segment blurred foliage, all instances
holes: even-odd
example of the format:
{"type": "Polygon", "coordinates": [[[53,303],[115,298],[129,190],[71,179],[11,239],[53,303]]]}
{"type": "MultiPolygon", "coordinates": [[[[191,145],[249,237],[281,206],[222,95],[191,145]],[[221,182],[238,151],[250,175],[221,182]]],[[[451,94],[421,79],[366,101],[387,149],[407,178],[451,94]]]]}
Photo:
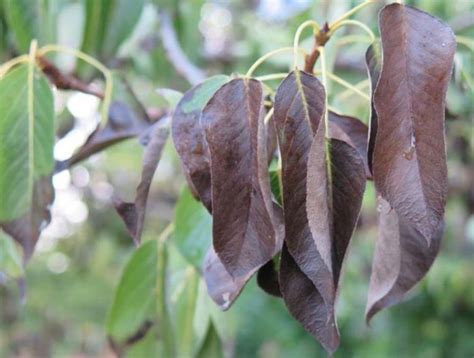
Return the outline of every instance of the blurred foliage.
{"type": "MultiPolygon", "coordinates": [[[[203,357],[217,357],[221,341],[226,356],[245,357],[308,357],[325,355],[320,347],[287,312],[281,300],[267,296],[258,289],[253,278],[229,313],[220,313],[208,297],[199,274],[199,248],[193,251],[192,244],[209,241],[209,217],[183,188],[184,180],[171,141],[167,146],[153,183],[144,235],[145,243],[137,252],[111,205],[115,193],[131,198],[139,177],[143,150],[134,139],[110,148],[69,170],[55,176],[56,200],[53,206],[53,221],[43,234],[34,257],[26,269],[25,282],[19,279],[22,273],[16,246],[3,235],[0,239],[0,356],[112,356],[107,334],[121,339],[133,330],[131,319],[116,313],[116,307],[121,305],[153,319],[157,317],[140,342],[129,346],[127,356],[138,357],[198,354],[203,357]],[[175,215],[175,205],[179,196],[177,231],[164,242],[154,241],[175,215]],[[130,272],[130,261],[141,263],[130,272]]],[[[89,53],[125,75],[140,99],[149,110],[161,108],[170,100],[156,92],[156,88],[169,88],[182,92],[191,87],[176,71],[160,39],[160,13],[167,11],[172,15],[174,29],[181,46],[188,57],[208,75],[242,73],[261,55],[275,48],[291,45],[295,28],[305,19],[332,20],[360,1],[185,0],[181,1],[63,0],[0,0],[0,61],[27,51],[31,38],[38,38],[42,44],[54,41],[89,53]]],[[[473,137],[474,95],[466,83],[474,78],[473,53],[459,44],[447,100],[447,141],[450,190],[446,215],[447,225],[442,250],[429,274],[400,305],[378,314],[369,329],[364,323],[364,310],[376,230],[375,192],[369,183],[358,229],[346,264],[338,305],[339,326],[343,341],[336,357],[472,357],[474,353],[474,220],[473,137]]],[[[83,142],[98,121],[97,103],[78,93],[57,93],[57,110],[73,121],[74,131],[59,141],[55,155],[63,159],[83,142]]],[[[358,34],[357,28],[339,32],[326,46],[330,65],[339,76],[354,84],[366,79],[364,56],[366,44],[336,45],[341,36],[358,34]]],[[[473,1],[407,0],[407,4],[414,5],[447,21],[459,36],[474,37],[473,1]]],[[[367,123],[369,109],[366,101],[331,82],[330,104],[341,112],[357,116],[367,123]]],[[[54,60],[62,70],[75,72],[101,83],[100,77],[84,65],[78,65],[69,56],[57,55],[54,60]]],[[[271,60],[259,69],[257,74],[286,71],[291,57],[281,56],[271,60]]],[[[355,16],[377,32],[376,16],[382,2],[363,10],[355,16]]]]}

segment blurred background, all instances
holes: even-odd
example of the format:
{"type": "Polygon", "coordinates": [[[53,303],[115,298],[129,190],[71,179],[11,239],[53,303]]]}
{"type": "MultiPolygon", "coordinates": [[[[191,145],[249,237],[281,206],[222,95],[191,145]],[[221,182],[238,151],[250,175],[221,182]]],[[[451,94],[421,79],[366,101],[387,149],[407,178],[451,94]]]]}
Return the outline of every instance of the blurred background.
{"type": "MultiPolygon", "coordinates": [[[[124,76],[140,101],[151,114],[169,107],[171,89],[184,93],[194,83],[214,74],[244,73],[258,57],[271,50],[291,44],[297,25],[306,20],[331,21],[362,1],[352,0],[98,0],[0,0],[0,62],[28,51],[32,32],[41,44],[55,43],[81,50],[95,57],[124,76]],[[26,6],[27,11],[18,11],[18,6],[26,6]]],[[[131,200],[140,176],[143,148],[135,138],[119,143],[54,176],[56,197],[52,210],[52,222],[43,233],[34,256],[24,272],[18,263],[17,247],[0,232],[0,357],[106,357],[114,355],[108,343],[106,326],[121,275],[135,248],[112,204],[114,195],[131,200]],[[23,298],[16,279],[25,275],[27,295],[23,298]]],[[[446,215],[447,225],[441,252],[427,276],[406,298],[402,304],[378,314],[368,328],[363,320],[376,231],[375,191],[369,182],[358,228],[346,261],[337,310],[342,343],[335,357],[474,357],[474,219],[473,134],[474,96],[473,92],[474,56],[467,46],[458,45],[453,76],[448,93],[446,122],[450,189],[446,215]]],[[[231,310],[213,315],[228,357],[305,357],[326,356],[321,348],[288,313],[281,300],[268,296],[260,290],[253,278],[231,310]]],[[[55,159],[66,160],[81,146],[100,120],[99,101],[96,97],[71,91],[55,91],[58,133],[55,159]]],[[[144,236],[145,241],[156,237],[175,216],[175,206],[185,184],[177,156],[169,140],[152,184],[144,236]]],[[[364,56],[367,45],[358,28],[341,29],[327,45],[329,62],[334,72],[368,94],[368,87],[364,56]],[[359,42],[340,41],[351,37],[359,42]]],[[[470,0],[406,0],[406,2],[443,19],[461,36],[474,38],[474,2],[470,0]]],[[[356,116],[367,124],[369,116],[369,102],[332,82],[329,91],[331,105],[341,113],[356,116]]],[[[62,54],[49,58],[62,70],[103,88],[101,76],[82,63],[62,54]]],[[[168,248],[171,297],[179,294],[179,282],[190,266],[171,243],[168,248]]],[[[287,71],[292,55],[273,57],[257,71],[257,75],[287,71]]],[[[377,12],[385,2],[381,1],[354,15],[377,33],[377,12]]],[[[128,356],[150,356],[146,348],[135,347],[128,356]]],[[[302,46],[311,47],[308,32],[302,46]]],[[[275,88],[279,81],[269,82],[275,88]]]]}

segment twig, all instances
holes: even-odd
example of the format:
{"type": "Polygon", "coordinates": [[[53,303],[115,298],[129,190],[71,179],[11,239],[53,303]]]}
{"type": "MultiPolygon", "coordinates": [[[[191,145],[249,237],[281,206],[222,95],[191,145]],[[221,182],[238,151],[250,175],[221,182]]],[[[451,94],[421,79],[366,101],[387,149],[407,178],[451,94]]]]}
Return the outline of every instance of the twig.
{"type": "Polygon", "coordinates": [[[48,78],[58,89],[65,90],[74,90],[93,95],[101,99],[104,99],[104,94],[97,89],[92,88],[89,84],[83,82],[77,78],[73,76],[66,74],[62,73],[55,65],[45,58],[41,56],[37,56],[36,60],[40,67],[42,71],[48,78]]]}
{"type": "Polygon", "coordinates": [[[174,67],[178,74],[185,78],[190,84],[194,85],[203,81],[206,77],[205,73],[188,59],[180,45],[174,28],[170,14],[166,11],[162,11],[159,13],[160,27],[160,35],[164,49],[170,62],[174,67]]]}

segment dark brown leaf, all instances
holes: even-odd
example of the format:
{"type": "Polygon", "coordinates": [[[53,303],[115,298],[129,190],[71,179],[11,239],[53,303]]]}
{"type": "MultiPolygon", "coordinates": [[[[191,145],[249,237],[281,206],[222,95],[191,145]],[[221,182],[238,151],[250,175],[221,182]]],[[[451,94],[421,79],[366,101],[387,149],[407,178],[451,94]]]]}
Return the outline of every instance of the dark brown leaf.
{"type": "Polygon", "coordinates": [[[27,214],[17,219],[7,222],[0,222],[0,227],[23,247],[24,255],[24,262],[28,262],[34,251],[35,246],[43,229],[48,225],[51,219],[51,214],[49,208],[54,199],[54,190],[52,185],[51,176],[47,176],[37,180],[34,184],[33,191],[33,197],[32,206],[27,214]]]}
{"type": "Polygon", "coordinates": [[[364,162],[367,178],[371,179],[371,173],[369,169],[367,158],[367,149],[368,129],[366,125],[356,118],[343,115],[330,111],[329,113],[330,135],[331,139],[337,139],[345,142],[355,148],[359,153],[364,162]]]}
{"type": "Polygon", "coordinates": [[[249,272],[253,272],[272,258],[278,241],[277,234],[277,216],[270,191],[266,147],[266,133],[263,121],[263,92],[261,83],[252,79],[234,79],[220,88],[204,108],[201,119],[209,149],[211,161],[211,170],[213,225],[213,244],[216,252],[226,269],[233,278],[246,276],[249,272]]]}
{"type": "Polygon", "coordinates": [[[127,202],[117,199],[114,204],[117,211],[122,218],[137,247],[140,244],[142,231],[145,217],[147,201],[152,180],[160,159],[165,144],[170,131],[159,123],[154,126],[150,135],[150,139],[146,147],[144,154],[143,165],[141,179],[136,191],[136,197],[134,202],[127,202]]]}
{"type": "Polygon", "coordinates": [[[377,114],[375,110],[373,98],[374,94],[380,75],[381,68],[382,64],[381,51],[381,46],[380,41],[374,41],[368,48],[365,55],[368,72],[371,85],[371,114],[370,119],[369,138],[367,150],[367,158],[369,169],[372,174],[373,154],[377,129],[377,114]]]}
{"type": "Polygon", "coordinates": [[[272,260],[270,260],[258,270],[257,277],[257,283],[260,288],[264,291],[269,294],[278,297],[282,297],[281,293],[279,281],[279,274],[275,266],[275,262],[272,260]]]}
{"type": "Polygon", "coordinates": [[[445,223],[441,221],[435,233],[432,237],[431,245],[427,246],[426,240],[419,232],[410,221],[398,215],[383,198],[378,198],[379,221],[378,238],[375,249],[366,313],[366,319],[368,323],[376,313],[383,309],[399,303],[407,292],[427,273],[438,253],[445,223]]]}
{"type": "Polygon", "coordinates": [[[283,246],[280,265],[280,286],[284,300],[290,312],[296,319],[302,323],[303,327],[318,339],[318,340],[329,353],[333,353],[339,345],[340,339],[336,323],[333,315],[328,310],[323,298],[312,282],[300,269],[289,252],[285,244],[283,246]]]}
{"type": "Polygon", "coordinates": [[[215,76],[192,88],[186,92],[178,104],[174,113],[172,123],[172,135],[174,144],[183,164],[183,170],[191,190],[197,199],[201,200],[207,209],[211,212],[211,193],[209,156],[209,152],[200,121],[201,114],[204,107],[215,92],[230,79],[226,76],[215,76]]]}
{"type": "Polygon", "coordinates": [[[391,4],[382,9],[379,16],[379,23],[383,52],[383,66],[374,96],[374,103],[378,118],[373,160],[374,180],[378,192],[386,199],[399,215],[421,233],[428,243],[434,240],[443,217],[447,188],[447,174],[444,135],[444,102],[455,50],[455,39],[451,29],[437,18],[416,9],[398,4],[391,4]]]}

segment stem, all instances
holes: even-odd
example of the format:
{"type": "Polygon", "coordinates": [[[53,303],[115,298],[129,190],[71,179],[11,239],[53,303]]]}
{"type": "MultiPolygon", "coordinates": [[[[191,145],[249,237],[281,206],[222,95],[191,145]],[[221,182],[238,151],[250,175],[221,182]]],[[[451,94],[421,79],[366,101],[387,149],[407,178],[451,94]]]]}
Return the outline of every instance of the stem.
{"type": "Polygon", "coordinates": [[[336,30],[342,27],[342,26],[349,25],[357,26],[364,30],[369,36],[372,43],[375,39],[375,36],[368,26],[367,26],[361,22],[354,20],[342,20],[337,23],[337,24],[330,28],[329,35],[330,36],[334,34],[336,30]]]}
{"type": "Polygon", "coordinates": [[[164,243],[168,237],[172,234],[175,228],[174,223],[175,222],[170,222],[160,234],[158,238],[158,242],[160,243],[164,243]]]}
{"type": "Polygon", "coordinates": [[[472,40],[466,37],[462,36],[456,36],[456,42],[465,46],[470,49],[470,50],[474,52],[474,40],[472,40]]]}
{"type": "Polygon", "coordinates": [[[35,138],[34,134],[35,130],[34,98],[34,74],[35,70],[37,47],[37,40],[31,40],[30,49],[28,57],[28,95],[27,99],[28,117],[28,187],[28,198],[34,203],[34,184],[35,152],[35,144],[34,142],[35,138]]]}
{"type": "Polygon", "coordinates": [[[363,98],[369,101],[371,101],[371,100],[370,96],[369,96],[350,83],[342,79],[338,76],[330,72],[327,72],[327,76],[332,80],[337,83],[343,86],[357,94],[363,98]]]}
{"type": "Polygon", "coordinates": [[[320,26],[316,21],[312,20],[309,20],[304,22],[298,27],[294,37],[293,52],[294,57],[293,58],[293,62],[294,68],[297,68],[297,54],[300,38],[302,33],[305,28],[310,26],[313,27],[313,32],[315,36],[320,30],[320,26]]]}
{"type": "MultiPolygon", "coordinates": [[[[354,93],[351,89],[346,89],[338,95],[339,100],[343,100],[350,96],[350,95],[354,93]]],[[[370,83],[371,82],[367,79],[365,80],[363,80],[353,86],[358,89],[360,90],[366,88],[370,83]]]]}
{"type": "Polygon", "coordinates": [[[264,124],[267,124],[270,120],[272,117],[274,112],[274,108],[272,107],[266,115],[264,119],[264,124]]]}
{"type": "Polygon", "coordinates": [[[349,35],[342,38],[341,38],[336,41],[336,47],[339,47],[347,44],[360,42],[363,43],[370,43],[372,42],[371,38],[365,37],[367,36],[355,35],[349,35]]]}
{"type": "Polygon", "coordinates": [[[256,77],[256,79],[263,82],[263,81],[267,81],[281,79],[286,78],[288,75],[288,73],[274,73],[276,74],[272,74],[261,76],[256,77]]]}
{"type": "Polygon", "coordinates": [[[94,67],[102,73],[105,79],[105,85],[104,98],[101,113],[102,121],[105,125],[108,117],[108,113],[111,101],[113,89],[113,78],[110,70],[100,62],[88,55],[78,50],[73,49],[58,45],[46,45],[38,50],[38,55],[43,56],[50,52],[57,52],[71,55],[76,57],[80,59],[94,67]]]}
{"type": "Polygon", "coordinates": [[[337,27],[339,24],[340,23],[351,16],[355,13],[367,6],[375,2],[377,0],[366,0],[365,2],[353,8],[344,14],[339,18],[329,25],[329,28],[332,29],[333,27],[337,27]]]}
{"type": "MultiPolygon", "coordinates": [[[[277,49],[270,52],[266,54],[261,57],[251,66],[247,72],[246,77],[251,77],[254,71],[263,63],[268,59],[276,55],[287,52],[294,51],[295,51],[294,47],[285,47],[283,48],[277,49]]],[[[297,48],[296,52],[300,51],[303,55],[305,54],[305,50],[301,48],[297,48]]]]}
{"type": "Polygon", "coordinates": [[[30,56],[25,54],[18,57],[14,58],[0,66],[0,79],[13,67],[19,64],[29,62],[30,60],[30,56]]]}

